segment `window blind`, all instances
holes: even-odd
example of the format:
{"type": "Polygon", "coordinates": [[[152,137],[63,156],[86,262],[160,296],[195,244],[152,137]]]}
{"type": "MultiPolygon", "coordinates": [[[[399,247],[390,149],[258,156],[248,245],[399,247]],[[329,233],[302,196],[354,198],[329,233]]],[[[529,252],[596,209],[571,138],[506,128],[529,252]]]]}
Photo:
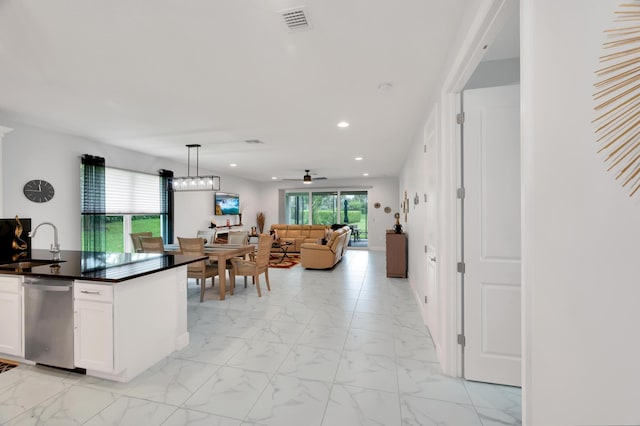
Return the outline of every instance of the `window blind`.
{"type": "Polygon", "coordinates": [[[166,213],[163,209],[163,203],[161,202],[160,183],[160,176],[126,170],[107,167],[105,171],[105,189],[106,213],[111,215],[118,214],[161,214],[166,213]]]}

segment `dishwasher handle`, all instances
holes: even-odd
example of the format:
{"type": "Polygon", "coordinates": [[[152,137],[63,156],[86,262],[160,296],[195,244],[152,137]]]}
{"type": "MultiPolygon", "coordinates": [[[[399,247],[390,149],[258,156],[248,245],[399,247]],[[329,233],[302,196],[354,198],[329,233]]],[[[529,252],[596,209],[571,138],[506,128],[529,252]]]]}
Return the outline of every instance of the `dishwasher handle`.
{"type": "Polygon", "coordinates": [[[49,285],[43,284],[29,283],[25,282],[23,285],[33,290],[42,291],[68,292],[72,290],[72,284],[64,285],[49,285]]]}
{"type": "Polygon", "coordinates": [[[23,287],[33,290],[61,292],[67,292],[72,290],[73,284],[73,280],[65,279],[57,279],[34,277],[24,277],[23,287]]]}

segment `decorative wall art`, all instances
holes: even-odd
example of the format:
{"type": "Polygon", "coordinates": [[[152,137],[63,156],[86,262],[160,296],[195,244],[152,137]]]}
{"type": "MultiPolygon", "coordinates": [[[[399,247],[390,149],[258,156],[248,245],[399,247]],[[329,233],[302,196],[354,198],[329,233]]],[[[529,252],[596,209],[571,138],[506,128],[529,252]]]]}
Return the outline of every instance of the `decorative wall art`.
{"type": "Polygon", "coordinates": [[[379,208],[381,207],[381,203],[379,202],[375,202],[374,204],[374,208],[378,209],[379,208]]]}
{"type": "Polygon", "coordinates": [[[404,193],[404,197],[402,205],[402,208],[404,213],[404,217],[405,223],[407,222],[409,209],[409,202],[407,190],[405,190],[404,193]]]}
{"type": "Polygon", "coordinates": [[[416,205],[417,207],[418,203],[419,205],[420,199],[417,193],[416,193],[413,200],[414,208],[414,210],[416,205]]]}
{"type": "Polygon", "coordinates": [[[596,71],[597,81],[595,85],[596,90],[594,94],[596,117],[593,122],[597,125],[596,132],[598,146],[598,153],[604,156],[604,160],[608,165],[607,171],[614,171],[616,180],[624,187],[629,189],[629,197],[633,196],[640,188],[640,94],[638,90],[638,65],[640,61],[640,1],[637,0],[620,5],[613,20],[615,27],[604,31],[606,39],[603,43],[603,54],[600,58],[601,68],[596,71]]]}

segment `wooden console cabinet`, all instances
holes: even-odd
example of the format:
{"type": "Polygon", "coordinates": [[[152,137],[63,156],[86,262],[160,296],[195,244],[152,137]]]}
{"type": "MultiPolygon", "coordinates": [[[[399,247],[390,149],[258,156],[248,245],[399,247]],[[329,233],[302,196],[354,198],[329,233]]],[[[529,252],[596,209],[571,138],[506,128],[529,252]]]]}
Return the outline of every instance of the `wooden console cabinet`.
{"type": "Polygon", "coordinates": [[[386,263],[387,277],[407,278],[407,253],[408,247],[406,234],[386,233],[386,263]]]}

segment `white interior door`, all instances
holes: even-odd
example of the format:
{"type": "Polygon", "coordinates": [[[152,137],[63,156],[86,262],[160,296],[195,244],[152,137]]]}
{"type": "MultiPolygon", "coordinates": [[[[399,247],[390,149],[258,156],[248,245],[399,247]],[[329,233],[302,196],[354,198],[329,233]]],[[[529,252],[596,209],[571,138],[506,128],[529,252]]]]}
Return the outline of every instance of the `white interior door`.
{"type": "Polygon", "coordinates": [[[521,382],[521,325],[520,184],[520,156],[519,85],[469,90],[463,93],[465,120],[463,130],[463,161],[465,196],[463,217],[464,231],[464,332],[465,336],[464,363],[465,379],[519,386],[521,382]]]}

